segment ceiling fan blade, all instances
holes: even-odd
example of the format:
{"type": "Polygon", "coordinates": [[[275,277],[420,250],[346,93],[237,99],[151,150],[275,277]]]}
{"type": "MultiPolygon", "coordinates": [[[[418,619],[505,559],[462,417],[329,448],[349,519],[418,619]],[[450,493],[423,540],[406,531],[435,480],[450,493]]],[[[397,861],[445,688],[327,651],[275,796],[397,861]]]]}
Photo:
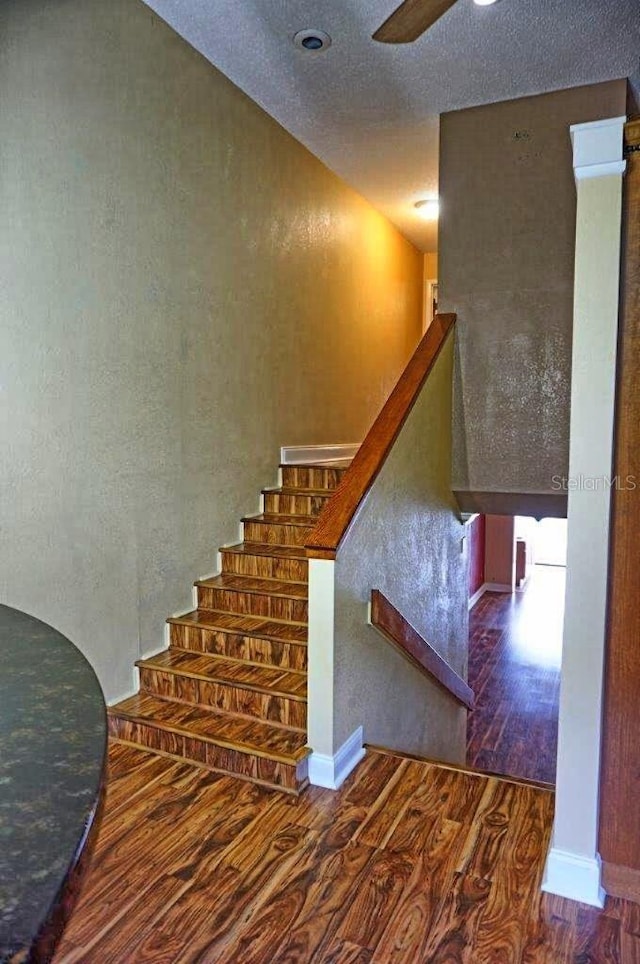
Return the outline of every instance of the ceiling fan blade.
{"type": "Polygon", "coordinates": [[[374,40],[384,43],[397,44],[413,42],[442,16],[449,9],[455,4],[458,0],[405,0],[372,36],[374,40]]]}

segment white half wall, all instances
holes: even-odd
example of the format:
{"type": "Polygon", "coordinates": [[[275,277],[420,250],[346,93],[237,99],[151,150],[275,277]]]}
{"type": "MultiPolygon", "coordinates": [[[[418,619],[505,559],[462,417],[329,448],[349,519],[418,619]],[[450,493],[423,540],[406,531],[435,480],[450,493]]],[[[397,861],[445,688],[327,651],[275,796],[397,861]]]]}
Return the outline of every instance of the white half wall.
{"type": "MultiPolygon", "coordinates": [[[[334,750],[334,652],[335,564],[333,560],[310,559],[308,576],[309,592],[308,623],[308,744],[319,757],[326,759],[333,758],[334,750]]],[[[310,774],[310,781],[315,782],[310,774]]]]}
{"type": "Polygon", "coordinates": [[[555,818],[552,844],[542,889],[599,906],[602,901],[597,848],[604,649],[606,620],[610,513],[620,269],[623,128],[625,117],[571,127],[577,190],[577,211],[569,473],[566,483],[568,495],[568,548],[555,818]]]}

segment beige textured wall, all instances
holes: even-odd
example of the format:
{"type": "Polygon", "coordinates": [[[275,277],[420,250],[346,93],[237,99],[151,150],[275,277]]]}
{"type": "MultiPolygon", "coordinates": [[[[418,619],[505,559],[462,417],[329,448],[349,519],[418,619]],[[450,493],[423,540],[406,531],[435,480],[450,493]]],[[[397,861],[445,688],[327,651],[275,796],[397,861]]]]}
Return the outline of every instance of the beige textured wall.
{"type": "Polygon", "coordinates": [[[0,7],[0,133],[2,148],[0,247],[3,281],[0,299],[0,374],[2,421],[0,600],[51,622],[78,644],[95,666],[109,699],[131,690],[134,658],[162,646],[165,615],[190,606],[192,579],[215,569],[217,545],[237,539],[240,514],[258,510],[259,487],[275,482],[279,445],[353,441],[363,436],[420,335],[422,256],[383,219],[199,56],[138,0],[5,0],[0,7]]]}
{"type": "Polygon", "coordinates": [[[626,82],[621,80],[445,114],[441,120],[440,172],[439,289],[441,310],[458,312],[459,352],[456,383],[453,484],[465,509],[499,513],[545,514],[553,511],[564,512],[566,500],[553,491],[552,476],[567,474],[568,462],[573,284],[575,236],[575,203],[569,124],[625,114],[626,82]],[[502,493],[544,493],[547,503],[502,497],[502,493]],[[472,499],[467,492],[499,492],[499,499],[472,499]]]}
{"type": "Polygon", "coordinates": [[[464,528],[457,516],[450,487],[451,431],[451,398],[454,338],[450,336],[366,501],[338,553],[335,566],[334,753],[360,724],[367,742],[456,762],[464,762],[466,711],[412,665],[366,621],[371,588],[379,589],[465,679],[467,670],[468,626],[467,558],[460,553],[464,528]]]}

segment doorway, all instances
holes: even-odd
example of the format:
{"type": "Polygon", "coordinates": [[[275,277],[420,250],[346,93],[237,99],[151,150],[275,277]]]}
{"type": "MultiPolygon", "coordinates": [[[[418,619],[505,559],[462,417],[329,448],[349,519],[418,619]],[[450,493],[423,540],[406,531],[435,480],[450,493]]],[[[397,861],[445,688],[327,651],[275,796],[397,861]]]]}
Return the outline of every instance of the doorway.
{"type": "MultiPolygon", "coordinates": [[[[484,552],[489,551],[489,566],[501,557],[505,574],[499,579],[486,579],[495,571],[485,570],[483,587],[473,593],[470,611],[468,681],[475,694],[476,708],[469,714],[467,732],[467,764],[484,771],[551,784],[555,782],[566,566],[566,520],[495,517],[486,517],[477,532],[485,532],[484,552]]],[[[480,549],[475,545],[476,564],[480,549]]]]}

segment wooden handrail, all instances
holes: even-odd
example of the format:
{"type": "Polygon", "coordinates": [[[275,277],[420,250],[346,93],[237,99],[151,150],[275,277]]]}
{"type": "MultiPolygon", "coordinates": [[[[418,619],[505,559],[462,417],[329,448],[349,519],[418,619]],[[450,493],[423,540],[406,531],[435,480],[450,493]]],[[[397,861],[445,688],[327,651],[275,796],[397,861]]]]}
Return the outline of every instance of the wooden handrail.
{"type": "Polygon", "coordinates": [[[475,699],[473,691],[468,685],[389,601],[380,590],[373,589],[371,593],[371,624],[376,628],[425,674],[434,680],[461,704],[471,710],[474,706],[475,699]]]}
{"type": "Polygon", "coordinates": [[[444,314],[436,316],[417,348],[334,493],[323,509],[305,546],[307,556],[312,558],[335,559],[336,553],[358,509],[380,471],[433,366],[456,319],[456,314],[444,314]]]}

